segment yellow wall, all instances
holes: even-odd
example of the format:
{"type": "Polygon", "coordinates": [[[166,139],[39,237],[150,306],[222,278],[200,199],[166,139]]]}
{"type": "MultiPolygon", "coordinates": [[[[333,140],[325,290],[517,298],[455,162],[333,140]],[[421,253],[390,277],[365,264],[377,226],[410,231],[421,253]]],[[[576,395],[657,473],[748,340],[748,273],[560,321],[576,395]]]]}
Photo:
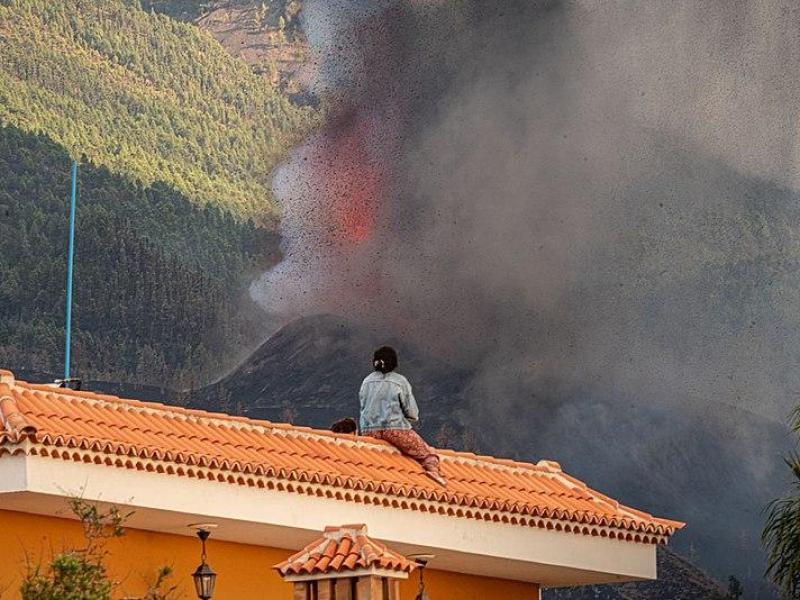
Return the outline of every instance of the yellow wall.
{"type": "MultiPolygon", "coordinates": [[[[199,541],[190,537],[127,529],[124,537],[107,542],[109,573],[119,583],[113,598],[137,598],[142,594],[159,566],[168,565],[174,568],[173,583],[181,585],[179,597],[188,600],[195,598],[190,575],[199,562],[199,541]]],[[[53,554],[70,547],[79,547],[82,543],[81,527],[76,521],[0,510],[0,591],[0,600],[14,600],[19,598],[19,583],[25,571],[26,559],[46,562],[53,554]]],[[[290,555],[291,551],[217,541],[212,538],[208,547],[208,561],[219,575],[214,600],[243,600],[248,599],[291,600],[291,586],[281,581],[271,567],[290,555]]],[[[427,589],[435,600],[533,600],[539,597],[535,585],[430,570],[426,574],[427,589]]],[[[413,576],[401,585],[402,600],[414,600],[417,588],[417,577],[413,576]]]]}

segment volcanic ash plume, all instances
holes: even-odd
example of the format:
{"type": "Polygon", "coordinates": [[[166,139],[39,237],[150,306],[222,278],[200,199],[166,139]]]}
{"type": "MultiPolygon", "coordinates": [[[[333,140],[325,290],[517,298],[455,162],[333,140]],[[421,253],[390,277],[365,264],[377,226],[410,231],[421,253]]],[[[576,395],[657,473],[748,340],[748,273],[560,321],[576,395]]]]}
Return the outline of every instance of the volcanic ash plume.
{"type": "Polygon", "coordinates": [[[318,69],[317,92],[331,105],[329,125],[296,151],[278,173],[274,184],[284,206],[285,260],[252,288],[255,296],[271,311],[288,317],[330,311],[381,327],[481,372],[476,387],[501,403],[512,375],[523,388],[529,379],[555,381],[568,387],[612,389],[614,393],[700,402],[708,396],[782,419],[800,380],[783,367],[800,346],[793,308],[798,288],[791,274],[798,257],[795,212],[797,177],[795,144],[798,100],[798,7],[792,2],[675,2],[393,1],[310,1],[303,10],[318,69]]]}
{"type": "Polygon", "coordinates": [[[348,312],[354,298],[362,298],[365,303],[371,299],[368,278],[344,280],[342,276],[354,259],[371,240],[376,226],[378,199],[383,197],[385,170],[378,149],[376,136],[386,131],[385,124],[376,119],[366,121],[353,119],[349,124],[339,123],[336,129],[324,131],[296,150],[289,161],[279,168],[273,181],[276,193],[283,203],[282,231],[284,238],[285,259],[253,286],[253,294],[271,313],[284,318],[319,312],[348,312]],[[345,292],[347,284],[358,286],[345,292]]]}

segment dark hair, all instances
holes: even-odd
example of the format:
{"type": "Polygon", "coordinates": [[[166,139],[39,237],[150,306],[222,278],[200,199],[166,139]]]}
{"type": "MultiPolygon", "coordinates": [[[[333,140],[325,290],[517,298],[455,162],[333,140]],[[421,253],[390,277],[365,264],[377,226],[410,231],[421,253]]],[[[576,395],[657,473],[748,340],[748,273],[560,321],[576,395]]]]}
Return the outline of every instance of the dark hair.
{"type": "Polygon", "coordinates": [[[356,433],[357,429],[357,424],[353,418],[348,417],[338,420],[331,425],[331,431],[335,433],[346,434],[351,434],[356,433]]]}
{"type": "Polygon", "coordinates": [[[373,362],[373,366],[376,371],[379,371],[385,374],[394,370],[398,365],[398,359],[396,351],[391,347],[387,346],[383,346],[374,351],[373,362]]]}

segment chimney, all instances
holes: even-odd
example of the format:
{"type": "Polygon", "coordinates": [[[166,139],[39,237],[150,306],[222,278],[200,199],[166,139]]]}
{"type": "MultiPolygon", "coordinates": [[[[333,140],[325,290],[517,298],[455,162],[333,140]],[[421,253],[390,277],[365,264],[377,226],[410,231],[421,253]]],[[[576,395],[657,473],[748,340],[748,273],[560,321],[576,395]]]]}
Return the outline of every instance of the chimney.
{"type": "Polygon", "coordinates": [[[359,524],[326,528],[322,536],[288,559],[274,567],[285,581],[294,583],[293,600],[399,600],[399,581],[406,578],[417,567],[416,563],[367,537],[367,525],[359,524]]]}

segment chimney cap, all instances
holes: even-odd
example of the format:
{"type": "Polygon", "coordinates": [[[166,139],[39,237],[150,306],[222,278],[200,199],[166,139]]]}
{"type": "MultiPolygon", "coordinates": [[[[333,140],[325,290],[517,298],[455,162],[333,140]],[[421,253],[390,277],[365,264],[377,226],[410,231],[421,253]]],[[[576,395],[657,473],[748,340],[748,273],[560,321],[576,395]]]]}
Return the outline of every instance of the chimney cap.
{"type": "Polygon", "coordinates": [[[340,526],[330,526],[325,528],[323,535],[289,558],[273,567],[285,581],[297,582],[355,576],[360,577],[380,576],[398,579],[404,579],[420,565],[367,536],[367,527],[364,523],[340,526]],[[343,560],[331,561],[332,556],[341,556],[343,560]]]}

